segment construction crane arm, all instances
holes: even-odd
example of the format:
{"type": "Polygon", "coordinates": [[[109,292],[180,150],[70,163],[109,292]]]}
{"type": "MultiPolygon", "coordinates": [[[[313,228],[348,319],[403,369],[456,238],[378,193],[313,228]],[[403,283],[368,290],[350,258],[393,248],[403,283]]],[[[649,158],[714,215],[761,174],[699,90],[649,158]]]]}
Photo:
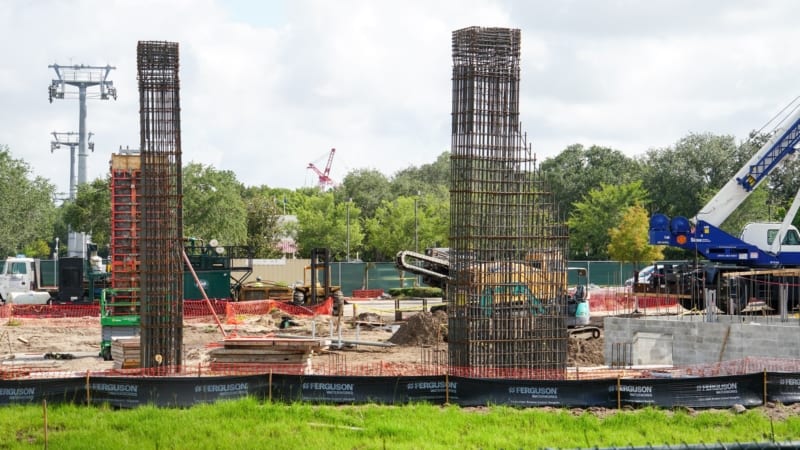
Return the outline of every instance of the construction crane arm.
{"type": "Polygon", "coordinates": [[[326,165],[324,171],[323,171],[318,168],[312,163],[308,163],[307,169],[310,169],[314,171],[318,178],[318,184],[321,189],[323,189],[327,186],[332,186],[335,184],[333,180],[330,176],[330,172],[335,152],[335,148],[331,148],[326,165]]]}
{"type": "Polygon", "coordinates": [[[324,174],[325,176],[329,176],[335,152],[335,148],[332,148],[330,151],[326,166],[325,167],[324,174]]]}
{"type": "Polygon", "coordinates": [[[779,124],[772,136],[735,175],[698,213],[694,218],[693,222],[703,221],[718,228],[730,215],[770,173],[788,157],[795,152],[795,147],[800,139],[800,107],[790,117],[779,124]]]}
{"type": "Polygon", "coordinates": [[[313,170],[318,177],[323,178],[326,176],[312,163],[308,163],[310,164],[306,167],[309,169],[313,170]]]}

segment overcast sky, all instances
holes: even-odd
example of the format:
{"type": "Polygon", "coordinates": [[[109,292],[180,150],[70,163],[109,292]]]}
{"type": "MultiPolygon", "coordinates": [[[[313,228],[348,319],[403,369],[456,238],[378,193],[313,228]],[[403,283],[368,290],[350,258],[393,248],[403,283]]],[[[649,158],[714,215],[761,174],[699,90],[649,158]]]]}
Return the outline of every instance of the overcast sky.
{"type": "Polygon", "coordinates": [[[307,167],[310,162],[322,168],[332,147],[337,149],[331,173],[335,180],[361,167],[377,169],[389,176],[404,168],[430,163],[450,146],[451,31],[469,26],[519,27],[522,33],[520,118],[539,159],[554,156],[571,144],[610,146],[632,156],[671,145],[691,131],[730,134],[742,141],[800,93],[800,53],[796,48],[800,1],[657,1],[579,1],[407,0],[400,2],[345,0],[315,1],[130,0],[90,1],[51,0],[0,0],[0,144],[8,145],[14,158],[26,160],[35,175],[46,177],[62,192],[69,192],[69,148],[50,151],[51,132],[78,131],[78,100],[48,100],[47,89],[55,75],[49,64],[115,65],[110,77],[119,92],[117,101],[88,100],[87,130],[94,133],[95,151],[88,158],[88,180],[107,175],[110,156],[122,146],[139,147],[139,130],[136,49],[139,40],[162,40],[179,42],[183,159],[233,171],[243,184],[293,188],[316,185],[316,177],[307,167]]]}

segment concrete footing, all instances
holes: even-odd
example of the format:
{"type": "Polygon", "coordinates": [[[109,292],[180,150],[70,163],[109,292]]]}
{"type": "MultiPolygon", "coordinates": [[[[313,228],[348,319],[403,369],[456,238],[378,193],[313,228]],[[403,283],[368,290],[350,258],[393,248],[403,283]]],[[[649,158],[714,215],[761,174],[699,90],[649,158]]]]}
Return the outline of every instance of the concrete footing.
{"type": "Polygon", "coordinates": [[[705,316],[658,316],[633,318],[607,317],[604,324],[605,346],[605,363],[612,366],[627,365],[660,365],[683,366],[714,363],[751,357],[800,359],[800,324],[796,318],[782,319],[776,316],[738,316],[718,315],[709,323],[705,316]]]}

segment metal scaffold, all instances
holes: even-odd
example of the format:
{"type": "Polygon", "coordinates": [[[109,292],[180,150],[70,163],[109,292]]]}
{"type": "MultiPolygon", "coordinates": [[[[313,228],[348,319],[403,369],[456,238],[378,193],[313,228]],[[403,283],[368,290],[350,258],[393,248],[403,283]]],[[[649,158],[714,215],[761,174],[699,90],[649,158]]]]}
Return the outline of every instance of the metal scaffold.
{"type": "Polygon", "coordinates": [[[141,184],[139,191],[141,195],[140,247],[141,325],[141,368],[170,368],[179,366],[182,362],[183,316],[182,202],[180,111],[178,70],[179,66],[178,43],[141,41],[137,48],[140,114],[141,184]]]}
{"type": "Polygon", "coordinates": [[[451,182],[450,277],[447,294],[449,321],[448,340],[450,367],[473,376],[505,376],[519,374],[556,378],[565,370],[568,338],[565,320],[563,297],[566,281],[567,227],[558,215],[553,197],[537,168],[535,159],[519,127],[520,31],[514,29],[470,27],[453,32],[453,61],[451,182]]]}

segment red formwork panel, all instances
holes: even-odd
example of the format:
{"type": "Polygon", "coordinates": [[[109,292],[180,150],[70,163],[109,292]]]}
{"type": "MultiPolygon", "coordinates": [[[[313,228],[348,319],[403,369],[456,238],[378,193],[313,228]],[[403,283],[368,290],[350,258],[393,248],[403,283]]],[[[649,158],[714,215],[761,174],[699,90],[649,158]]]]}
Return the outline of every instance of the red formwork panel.
{"type": "Polygon", "coordinates": [[[140,261],[138,232],[140,216],[138,205],[139,203],[136,186],[140,181],[141,173],[137,159],[123,156],[112,157],[111,179],[110,183],[111,193],[111,227],[110,240],[111,286],[118,289],[139,287],[139,267],[140,261]]]}

